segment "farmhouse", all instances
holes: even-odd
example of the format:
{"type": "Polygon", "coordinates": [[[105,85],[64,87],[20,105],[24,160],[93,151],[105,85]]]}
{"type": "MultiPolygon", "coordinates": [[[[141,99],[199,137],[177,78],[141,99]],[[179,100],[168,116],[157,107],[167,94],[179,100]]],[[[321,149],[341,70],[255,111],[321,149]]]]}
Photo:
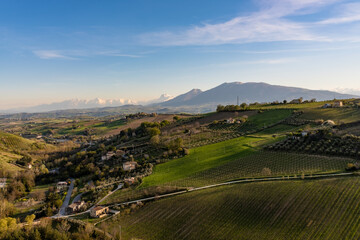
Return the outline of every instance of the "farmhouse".
{"type": "Polygon", "coordinates": [[[127,162],[123,163],[123,170],[126,171],[130,171],[135,169],[137,164],[135,161],[130,161],[132,162],[127,162]]]}
{"type": "Polygon", "coordinates": [[[125,151],[121,150],[117,150],[116,152],[116,156],[121,157],[124,155],[125,155],[125,151]]]}
{"type": "Polygon", "coordinates": [[[343,107],[343,102],[341,101],[335,101],[333,105],[333,107],[338,108],[343,107]]]}
{"type": "Polygon", "coordinates": [[[101,160],[102,160],[105,161],[103,160],[108,160],[112,158],[114,155],[115,157],[115,152],[111,151],[109,152],[107,152],[105,156],[104,154],[101,158],[101,160]]]}
{"type": "Polygon", "coordinates": [[[306,131],[304,131],[301,133],[302,137],[308,136],[309,133],[306,131]]]}
{"type": "Polygon", "coordinates": [[[94,218],[101,218],[105,216],[106,216],[109,211],[109,209],[110,208],[101,206],[97,206],[93,208],[90,211],[90,216],[94,218]]]}
{"type": "Polygon", "coordinates": [[[71,204],[67,207],[67,212],[70,214],[78,212],[83,208],[84,208],[85,204],[85,202],[83,201],[77,201],[79,202],[75,202],[71,204]]]}
{"type": "Polygon", "coordinates": [[[231,124],[233,124],[235,120],[231,118],[230,118],[226,120],[226,123],[231,124]]]}
{"type": "Polygon", "coordinates": [[[56,186],[57,190],[60,191],[66,189],[68,184],[66,183],[68,182],[58,182],[56,186]]]}
{"type": "Polygon", "coordinates": [[[289,103],[292,104],[300,104],[302,102],[301,99],[294,99],[289,103]]]}
{"type": "Polygon", "coordinates": [[[6,186],[7,178],[0,178],[0,189],[2,189],[6,188],[6,186]]]}
{"type": "Polygon", "coordinates": [[[332,106],[332,104],[326,103],[325,106],[324,104],[322,108],[331,108],[332,106]]]}
{"type": "Polygon", "coordinates": [[[124,182],[128,184],[129,185],[131,185],[135,183],[135,178],[133,177],[129,178],[124,179],[124,182]]]}

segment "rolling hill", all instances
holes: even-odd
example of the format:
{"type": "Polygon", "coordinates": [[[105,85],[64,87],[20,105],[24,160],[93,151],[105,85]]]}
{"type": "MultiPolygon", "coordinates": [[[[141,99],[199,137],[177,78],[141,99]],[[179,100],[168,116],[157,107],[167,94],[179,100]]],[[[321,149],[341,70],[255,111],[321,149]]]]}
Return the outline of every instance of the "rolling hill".
{"type": "Polygon", "coordinates": [[[36,159],[36,156],[32,154],[36,152],[46,151],[46,150],[50,151],[55,149],[54,146],[39,142],[30,140],[11,134],[0,131],[0,168],[9,171],[17,171],[21,169],[17,166],[11,163],[12,162],[22,157],[22,154],[29,154],[36,159]]]}

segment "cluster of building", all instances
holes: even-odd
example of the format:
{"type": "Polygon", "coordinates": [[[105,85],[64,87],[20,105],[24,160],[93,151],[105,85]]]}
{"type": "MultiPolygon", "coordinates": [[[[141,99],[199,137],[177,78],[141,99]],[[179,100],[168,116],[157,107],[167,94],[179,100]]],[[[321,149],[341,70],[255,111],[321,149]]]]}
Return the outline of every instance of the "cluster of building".
{"type": "Polygon", "coordinates": [[[121,150],[116,150],[118,151],[110,151],[106,153],[106,154],[101,157],[101,160],[104,161],[109,160],[113,157],[115,156],[119,157],[123,157],[125,154],[125,152],[121,150]]]}
{"type": "Polygon", "coordinates": [[[137,165],[137,162],[133,161],[127,161],[129,162],[124,162],[123,165],[123,170],[126,171],[130,171],[135,169],[137,165]]]}
{"type": "Polygon", "coordinates": [[[343,107],[343,102],[341,101],[335,101],[333,104],[327,103],[321,108],[339,108],[343,107]]]}
{"type": "Polygon", "coordinates": [[[238,120],[231,118],[227,119],[226,122],[228,124],[232,124],[236,123],[241,124],[241,120],[238,120]]]}
{"type": "MultiPolygon", "coordinates": [[[[108,160],[116,156],[117,157],[121,157],[123,159],[129,159],[126,155],[125,157],[125,152],[121,150],[116,150],[118,151],[110,151],[105,154],[101,157],[101,160],[104,161],[108,160]]],[[[135,169],[137,165],[138,164],[134,161],[127,161],[123,163],[123,170],[126,171],[130,171],[135,169]]]]}

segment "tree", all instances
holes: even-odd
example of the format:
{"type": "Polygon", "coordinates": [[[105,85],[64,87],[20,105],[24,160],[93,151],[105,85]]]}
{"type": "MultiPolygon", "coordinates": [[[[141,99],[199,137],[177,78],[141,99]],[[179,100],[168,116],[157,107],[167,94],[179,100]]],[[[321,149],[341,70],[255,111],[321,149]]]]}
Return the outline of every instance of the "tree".
{"type": "Polygon", "coordinates": [[[61,232],[67,233],[71,227],[71,225],[66,221],[68,220],[63,220],[57,225],[57,229],[61,232]]]}
{"type": "Polygon", "coordinates": [[[158,145],[160,143],[160,139],[158,135],[154,135],[156,136],[152,136],[150,140],[150,144],[154,146],[158,145]]]}
{"type": "Polygon", "coordinates": [[[6,232],[8,227],[7,226],[7,220],[5,219],[0,219],[0,226],[1,232],[5,232],[4,233],[6,232]]]}
{"type": "Polygon", "coordinates": [[[33,214],[29,215],[28,214],[25,218],[25,222],[29,225],[32,225],[34,220],[36,216],[33,214]]]}
{"type": "Polygon", "coordinates": [[[217,112],[221,112],[224,111],[225,107],[222,105],[218,105],[216,110],[217,112]]]}
{"type": "Polygon", "coordinates": [[[60,199],[57,199],[57,201],[56,199],[54,203],[55,207],[60,208],[63,203],[64,202],[60,199]]]}
{"type": "Polygon", "coordinates": [[[147,133],[151,136],[155,136],[160,134],[161,132],[159,131],[161,130],[156,127],[149,128],[151,127],[147,128],[146,129],[147,133]]]}
{"type": "Polygon", "coordinates": [[[243,103],[240,105],[241,109],[245,110],[246,109],[248,105],[245,103],[243,103]]]}
{"type": "Polygon", "coordinates": [[[178,121],[180,119],[179,116],[174,116],[173,119],[174,121],[178,121]]]}

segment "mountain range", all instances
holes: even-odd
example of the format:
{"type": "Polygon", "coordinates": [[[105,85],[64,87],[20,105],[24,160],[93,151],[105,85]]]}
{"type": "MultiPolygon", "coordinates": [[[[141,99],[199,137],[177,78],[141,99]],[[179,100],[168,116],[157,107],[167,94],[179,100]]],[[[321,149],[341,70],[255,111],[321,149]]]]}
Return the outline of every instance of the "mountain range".
{"type": "Polygon", "coordinates": [[[235,82],[224,83],[214,88],[204,91],[198,89],[194,89],[184,94],[178,96],[170,100],[157,104],[157,106],[168,107],[201,106],[215,106],[219,104],[237,104],[238,97],[240,103],[252,103],[257,102],[261,103],[266,102],[281,101],[285,100],[289,101],[301,97],[305,100],[309,100],[314,98],[319,101],[337,99],[355,98],[359,96],[349,94],[345,94],[324,90],[312,90],[301,88],[272,85],[260,82],[261,83],[249,82],[247,83],[235,82]]]}
{"type": "Polygon", "coordinates": [[[73,99],[47,104],[43,104],[31,107],[20,108],[16,108],[7,110],[3,110],[2,112],[11,113],[17,113],[22,112],[31,113],[44,112],[65,110],[76,109],[80,110],[81,109],[92,109],[96,108],[117,107],[127,105],[147,105],[151,104],[160,103],[172,99],[172,96],[166,94],[162,94],[159,98],[147,101],[138,102],[128,99],[105,99],[97,98],[89,100],[79,99],[73,99]]]}
{"type": "MultiPolygon", "coordinates": [[[[78,109],[83,115],[84,111],[79,110],[90,109],[117,107],[116,112],[121,112],[121,106],[126,106],[126,109],[129,110],[129,106],[134,105],[134,109],[148,111],[167,112],[206,112],[215,110],[217,105],[235,104],[239,103],[268,102],[290,100],[301,97],[305,100],[309,100],[314,98],[319,101],[337,99],[357,98],[358,96],[350,94],[345,94],[332,91],[322,90],[311,90],[303,88],[281,86],[277,85],[272,85],[260,82],[248,82],[246,83],[236,82],[222,84],[209,90],[203,91],[199,89],[193,89],[186,93],[180,95],[174,98],[166,94],[161,95],[159,98],[148,101],[138,102],[126,99],[109,99],[107,100],[98,98],[91,100],[82,100],[76,99],[60,102],[40,105],[31,107],[6,110],[6,113],[17,113],[22,112],[31,113],[71,110],[78,109]]],[[[106,112],[110,112],[107,108],[106,112]]]]}

